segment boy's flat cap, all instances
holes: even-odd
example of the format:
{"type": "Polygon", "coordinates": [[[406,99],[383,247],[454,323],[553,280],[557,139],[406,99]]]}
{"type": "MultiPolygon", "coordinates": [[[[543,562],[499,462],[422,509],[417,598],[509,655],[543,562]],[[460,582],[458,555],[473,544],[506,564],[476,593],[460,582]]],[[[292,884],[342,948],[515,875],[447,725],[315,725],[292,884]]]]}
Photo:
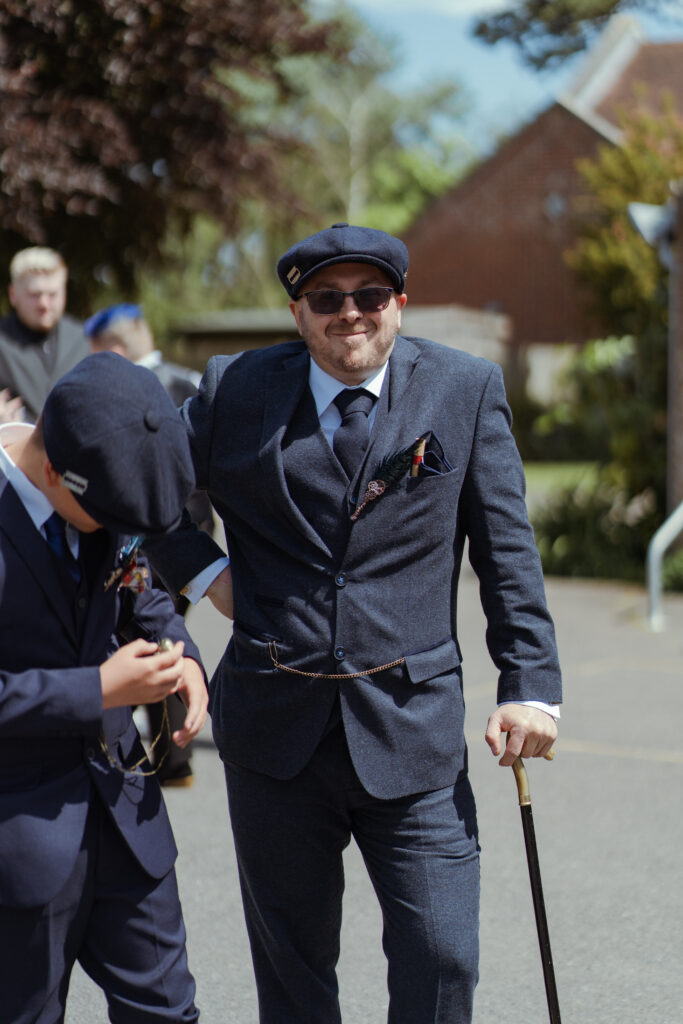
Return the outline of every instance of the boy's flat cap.
{"type": "Polygon", "coordinates": [[[408,250],[401,240],[381,230],[342,223],[338,223],[295,244],[278,261],[277,272],[281,282],[292,299],[298,296],[304,283],[317,271],[332,264],[351,262],[366,263],[376,266],[386,274],[399,294],[404,291],[408,264],[408,250]]]}
{"type": "Polygon", "coordinates": [[[47,398],[41,415],[45,448],[48,458],[85,511],[104,527],[117,533],[155,535],[167,532],[178,524],[186,501],[196,484],[187,434],[177,409],[154,373],[110,351],[87,356],[55,384],[47,398]]]}

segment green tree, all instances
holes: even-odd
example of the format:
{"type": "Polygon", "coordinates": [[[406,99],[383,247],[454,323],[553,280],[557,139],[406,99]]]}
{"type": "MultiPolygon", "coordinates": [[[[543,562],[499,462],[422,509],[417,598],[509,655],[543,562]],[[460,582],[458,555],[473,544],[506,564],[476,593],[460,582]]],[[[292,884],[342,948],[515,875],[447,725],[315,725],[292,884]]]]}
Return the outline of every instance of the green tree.
{"type": "Polygon", "coordinates": [[[599,315],[612,337],[589,344],[575,359],[566,379],[567,398],[539,422],[540,429],[552,430],[555,423],[590,426],[595,437],[606,439],[607,449],[595,492],[563,495],[535,519],[539,545],[547,570],[577,574],[642,577],[647,543],[665,515],[667,313],[668,275],[656,252],[642,238],[629,220],[628,205],[633,201],[663,204],[670,198],[671,182],[683,178],[683,124],[669,105],[657,116],[640,112],[623,118],[623,145],[602,147],[596,160],[582,162],[580,169],[593,197],[583,212],[580,238],[568,259],[589,293],[593,311],[599,315]]]}
{"type": "Polygon", "coordinates": [[[454,79],[427,81],[423,88],[406,93],[395,92],[386,83],[388,74],[396,68],[397,60],[391,37],[374,34],[359,19],[346,16],[343,21],[348,57],[343,63],[328,53],[283,65],[294,94],[284,113],[288,131],[299,131],[315,156],[312,166],[299,165],[299,173],[307,174],[317,204],[325,209],[316,213],[324,224],[332,215],[357,223],[381,222],[391,232],[405,228],[422,206],[449,186],[473,155],[457,128],[465,110],[462,87],[454,79]]]}
{"type": "Polygon", "coordinates": [[[279,65],[292,55],[316,52],[327,45],[331,26],[311,21],[306,0],[62,0],[3,0],[0,10],[0,254],[4,262],[21,246],[31,243],[51,244],[63,253],[72,271],[72,301],[85,310],[99,279],[132,293],[139,268],[161,265],[165,238],[186,236],[199,212],[222,223],[227,230],[236,223],[241,201],[265,193],[286,203],[293,196],[278,173],[280,160],[293,144],[274,124],[261,124],[251,114],[247,92],[233,86],[229,72],[269,85],[274,94],[283,95],[287,87],[279,65]]]}
{"type": "Polygon", "coordinates": [[[428,82],[423,88],[406,95],[391,89],[385,81],[397,63],[391,40],[372,33],[358,18],[337,14],[333,48],[321,54],[285,59],[279,67],[287,84],[287,102],[282,104],[269,86],[232,75],[233,87],[245,90],[258,131],[270,124],[300,144],[280,154],[279,174],[295,194],[295,201],[285,204],[265,196],[241,204],[241,229],[222,240],[217,238],[205,279],[211,281],[212,295],[204,297],[213,305],[280,305],[284,296],[273,271],[277,258],[294,239],[339,221],[381,226],[391,232],[401,232],[430,200],[452,186],[475,156],[458,129],[466,105],[460,85],[453,80],[428,82]],[[341,62],[334,53],[341,49],[348,54],[341,62]]]}
{"type": "Polygon", "coordinates": [[[662,7],[672,8],[672,22],[680,25],[680,11],[678,21],[674,21],[673,4],[662,4],[662,0],[524,0],[478,21],[474,34],[487,43],[493,44],[506,39],[517,45],[524,61],[532,67],[539,69],[555,65],[585,48],[613,15],[622,12],[651,12],[663,15],[662,7]]]}
{"type": "Polygon", "coordinates": [[[624,141],[621,146],[602,145],[596,161],[582,160],[578,166],[591,197],[579,211],[581,218],[580,239],[568,259],[582,285],[590,310],[600,318],[609,332],[641,335],[653,326],[662,334],[665,326],[666,309],[665,296],[666,272],[655,249],[646,242],[632,224],[628,210],[631,201],[663,205],[670,197],[671,182],[683,176],[683,122],[670,100],[666,98],[654,113],[646,112],[647,89],[639,89],[643,104],[632,113],[623,114],[620,121],[624,141]]]}

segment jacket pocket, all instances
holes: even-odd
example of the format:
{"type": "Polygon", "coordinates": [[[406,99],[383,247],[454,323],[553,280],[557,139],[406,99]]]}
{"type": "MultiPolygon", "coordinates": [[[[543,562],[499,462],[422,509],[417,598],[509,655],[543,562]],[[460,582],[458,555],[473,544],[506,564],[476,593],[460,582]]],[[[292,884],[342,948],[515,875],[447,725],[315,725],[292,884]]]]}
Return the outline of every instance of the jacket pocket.
{"type": "Polygon", "coordinates": [[[462,663],[459,648],[454,638],[448,638],[447,640],[425,650],[405,655],[405,667],[410,681],[415,684],[420,683],[440,675],[444,675],[457,668],[462,663]]]}

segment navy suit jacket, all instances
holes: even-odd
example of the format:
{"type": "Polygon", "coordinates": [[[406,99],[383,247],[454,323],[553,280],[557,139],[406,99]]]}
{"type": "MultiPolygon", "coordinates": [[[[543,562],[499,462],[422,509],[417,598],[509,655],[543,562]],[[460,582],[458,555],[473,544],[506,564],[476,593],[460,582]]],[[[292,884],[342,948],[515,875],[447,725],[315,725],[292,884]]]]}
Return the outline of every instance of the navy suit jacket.
{"type": "MultiPolygon", "coordinates": [[[[197,392],[197,387],[194,381],[198,379],[198,374],[183,366],[162,360],[151,368],[166,390],[175,405],[179,407],[189,398],[193,397],[197,392]]],[[[202,491],[194,491],[187,500],[186,506],[192,520],[203,530],[213,534],[213,520],[211,504],[206,494],[202,491]]]]}
{"type": "Polygon", "coordinates": [[[134,599],[132,592],[103,587],[124,539],[102,531],[81,535],[81,562],[85,566],[89,591],[74,602],[73,585],[67,572],[63,580],[48,545],[36,529],[11,485],[0,473],[0,903],[9,906],[39,906],[57,895],[71,874],[78,853],[93,792],[98,793],[139,864],[153,877],[162,877],[172,868],[177,852],[157,779],[121,772],[111,765],[100,745],[101,736],[117,761],[130,764],[145,754],[128,707],[103,711],[99,666],[116,646],[115,633],[120,630],[127,641],[137,636],[157,642],[162,636],[185,640],[185,653],[199,661],[199,655],[167,595],[148,589],[134,599]]]}
{"type": "MultiPolygon", "coordinates": [[[[350,488],[321,431],[308,386],[309,356],[302,341],[209,361],[198,396],[184,406],[199,487],[206,489],[225,524],[235,591],[234,634],[211,683],[211,711],[215,739],[224,759],[281,778],[292,778],[304,766],[324,734],[338,695],[350,753],[361,783],[376,797],[391,798],[449,785],[466,766],[461,658],[457,627],[458,578],[466,538],[488,623],[486,642],[499,672],[498,701],[538,699],[550,703],[562,700],[553,625],[546,606],[540,562],[526,512],[522,466],[512,435],[500,367],[423,339],[397,337],[365,460],[350,488]],[[398,487],[375,500],[351,523],[351,496],[360,500],[383,458],[407,447],[420,435],[428,433],[438,472],[403,477],[398,487]],[[277,670],[273,659],[300,672],[340,674],[335,680],[277,670]],[[350,675],[400,659],[400,664],[375,675],[350,675]]],[[[217,553],[201,534],[192,545],[186,537],[173,536],[149,552],[169,588],[178,590],[217,553]]]]}

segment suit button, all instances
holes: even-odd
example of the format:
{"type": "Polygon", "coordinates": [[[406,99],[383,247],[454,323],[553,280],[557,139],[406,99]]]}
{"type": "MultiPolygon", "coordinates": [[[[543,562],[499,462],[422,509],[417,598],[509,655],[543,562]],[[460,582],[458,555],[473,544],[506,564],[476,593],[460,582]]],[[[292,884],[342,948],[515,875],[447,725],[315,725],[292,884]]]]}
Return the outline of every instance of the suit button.
{"type": "Polygon", "coordinates": [[[87,599],[85,597],[82,597],[78,598],[77,603],[78,608],[82,610],[86,607],[87,603],[87,599]]]}
{"type": "Polygon", "coordinates": [[[336,660],[341,661],[345,658],[345,649],[341,646],[337,646],[334,651],[334,656],[336,660]]]}
{"type": "Polygon", "coordinates": [[[335,582],[338,587],[342,588],[346,585],[347,579],[346,574],[340,571],[335,577],[335,582]]]}
{"type": "Polygon", "coordinates": [[[88,761],[95,761],[95,752],[94,748],[88,747],[85,752],[88,761]]]}

